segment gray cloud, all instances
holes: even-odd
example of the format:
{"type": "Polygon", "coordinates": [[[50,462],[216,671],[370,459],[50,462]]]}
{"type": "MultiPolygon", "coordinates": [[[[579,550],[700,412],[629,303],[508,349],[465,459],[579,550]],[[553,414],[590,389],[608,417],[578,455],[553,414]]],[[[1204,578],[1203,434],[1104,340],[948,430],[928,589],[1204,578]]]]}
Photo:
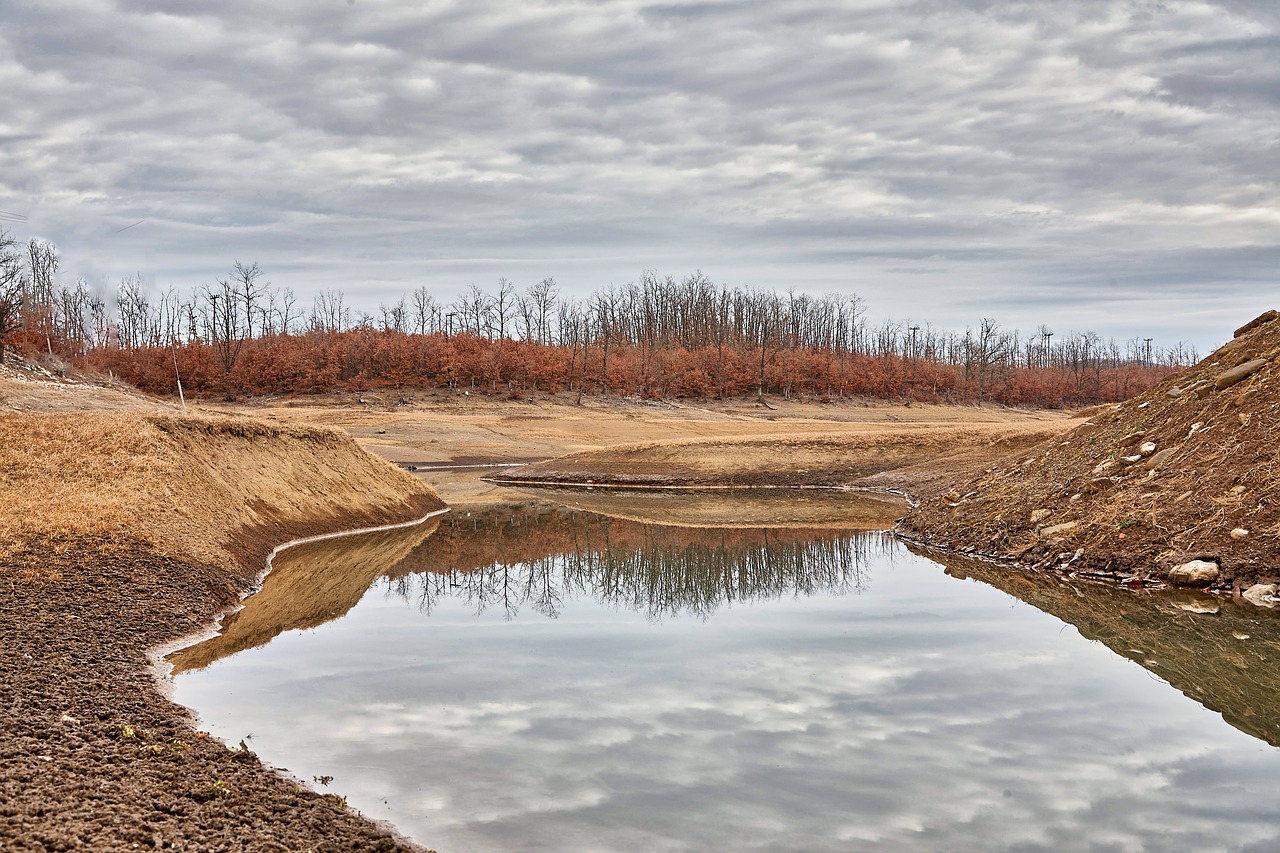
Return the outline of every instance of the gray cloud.
{"type": "Polygon", "coordinates": [[[304,294],[335,286],[369,306],[424,283],[448,299],[470,283],[555,276],[574,292],[633,278],[645,266],[681,272],[698,267],[728,284],[858,291],[874,313],[963,325],[988,314],[1027,328],[1060,318],[1122,337],[1147,333],[1209,345],[1270,300],[1271,272],[1256,259],[1274,255],[1280,226],[1276,189],[1280,18],[1269,3],[1234,0],[1106,0],[1085,4],[990,0],[660,4],[632,0],[526,3],[159,3],[134,0],[10,4],[0,50],[0,209],[28,216],[28,229],[63,246],[66,270],[109,281],[137,270],[159,282],[195,285],[223,272],[234,258],[258,260],[274,280],[304,294]],[[1113,281],[1122,282],[1129,310],[1117,310],[1113,281]]]}

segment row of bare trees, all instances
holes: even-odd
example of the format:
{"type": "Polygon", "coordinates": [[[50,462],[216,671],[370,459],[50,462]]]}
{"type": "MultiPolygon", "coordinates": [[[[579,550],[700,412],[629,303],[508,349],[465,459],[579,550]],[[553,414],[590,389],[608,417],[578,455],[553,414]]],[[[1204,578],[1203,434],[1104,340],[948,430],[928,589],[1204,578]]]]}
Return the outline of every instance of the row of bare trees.
{"type": "Polygon", "coordinates": [[[837,380],[852,357],[893,359],[903,365],[914,385],[926,381],[927,365],[943,365],[963,371],[964,382],[982,401],[991,385],[1005,381],[1011,369],[1050,370],[1071,376],[1074,388],[1100,387],[1102,370],[1119,366],[1174,367],[1195,362],[1199,355],[1189,346],[1153,347],[1151,338],[1133,338],[1123,346],[1089,331],[1057,335],[1045,325],[1027,336],[987,318],[963,331],[904,321],[868,322],[865,302],[857,295],[787,293],[719,285],[699,271],[680,278],[645,270],[635,282],[599,289],[584,299],[564,295],[549,277],[522,289],[503,277],[489,291],[473,284],[452,302],[442,302],[425,286],[372,314],[354,310],[341,290],[321,290],[305,312],[290,288],[274,288],[256,263],[234,262],[229,274],[183,294],[173,285],[155,295],[139,275],[122,278],[110,305],[78,278],[70,285],[58,285],[59,255],[53,244],[35,238],[23,244],[0,228],[0,348],[19,337],[32,349],[43,343],[52,353],[54,340],[74,356],[95,349],[175,349],[198,343],[212,348],[224,375],[230,376],[249,342],[298,335],[374,331],[448,339],[462,335],[492,343],[497,374],[501,375],[505,341],[557,348],[567,360],[566,375],[586,378],[589,359],[602,391],[610,391],[611,359],[624,350],[641,395],[670,386],[669,376],[657,383],[656,374],[671,367],[662,357],[673,350],[709,353],[707,386],[724,387],[723,375],[732,368],[740,375],[747,355],[756,362],[758,394],[766,390],[766,366],[784,352],[817,353],[834,361],[837,380]]]}

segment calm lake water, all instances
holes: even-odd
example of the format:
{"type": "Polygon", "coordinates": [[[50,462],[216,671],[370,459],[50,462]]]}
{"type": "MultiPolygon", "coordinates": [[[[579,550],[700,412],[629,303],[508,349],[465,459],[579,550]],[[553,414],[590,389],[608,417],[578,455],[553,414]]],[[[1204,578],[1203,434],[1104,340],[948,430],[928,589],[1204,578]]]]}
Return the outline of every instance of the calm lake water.
{"type": "Polygon", "coordinates": [[[1280,850],[1280,717],[1276,705],[1280,634],[1269,614],[1200,596],[1156,596],[956,564],[949,568],[913,553],[887,534],[823,529],[725,529],[665,527],[541,505],[486,515],[451,515],[414,529],[329,541],[283,553],[266,584],[218,638],[175,655],[177,701],[195,709],[211,732],[233,744],[243,738],[267,761],[307,781],[324,776],[355,808],[440,851],[927,850],[1280,850]]]}

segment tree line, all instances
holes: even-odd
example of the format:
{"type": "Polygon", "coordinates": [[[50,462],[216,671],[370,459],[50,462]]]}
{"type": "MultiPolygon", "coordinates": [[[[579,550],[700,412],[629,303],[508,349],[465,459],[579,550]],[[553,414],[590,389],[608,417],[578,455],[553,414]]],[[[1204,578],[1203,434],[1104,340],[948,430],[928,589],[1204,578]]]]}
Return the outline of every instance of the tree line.
{"type": "Polygon", "coordinates": [[[0,228],[0,355],[6,344],[28,351],[43,350],[88,368],[106,370],[152,393],[176,394],[178,383],[194,393],[227,396],[300,393],[398,387],[472,389],[515,396],[566,391],[660,397],[800,396],[833,399],[853,397],[1056,406],[1121,400],[1145,390],[1169,372],[1198,360],[1198,352],[1183,344],[1155,348],[1152,338],[1133,338],[1122,345],[1089,331],[1056,334],[1045,325],[1028,335],[987,318],[963,331],[910,322],[868,322],[865,302],[858,295],[782,292],[719,285],[699,271],[678,278],[646,270],[632,283],[600,288],[584,299],[563,294],[551,277],[520,288],[504,277],[488,290],[473,284],[452,302],[441,302],[424,286],[371,314],[354,308],[341,290],[321,290],[306,309],[290,289],[273,287],[257,264],[235,262],[227,275],[181,293],[174,285],[154,293],[139,275],[123,278],[109,303],[81,278],[60,284],[58,251],[45,240],[19,241],[0,228]]]}

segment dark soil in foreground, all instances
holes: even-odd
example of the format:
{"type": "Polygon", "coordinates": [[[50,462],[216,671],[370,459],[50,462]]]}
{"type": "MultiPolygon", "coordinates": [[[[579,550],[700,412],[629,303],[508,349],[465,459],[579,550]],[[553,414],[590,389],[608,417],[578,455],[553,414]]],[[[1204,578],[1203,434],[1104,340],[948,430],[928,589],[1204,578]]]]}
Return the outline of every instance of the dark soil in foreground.
{"type": "Polygon", "coordinates": [[[186,710],[162,698],[150,673],[147,649],[206,626],[225,606],[235,603],[252,578],[235,577],[225,571],[175,562],[131,541],[89,537],[25,542],[0,559],[0,847],[6,850],[55,851],[68,850],[321,851],[418,849],[346,809],[339,796],[318,794],[262,765],[256,756],[197,732],[186,710]]]}

